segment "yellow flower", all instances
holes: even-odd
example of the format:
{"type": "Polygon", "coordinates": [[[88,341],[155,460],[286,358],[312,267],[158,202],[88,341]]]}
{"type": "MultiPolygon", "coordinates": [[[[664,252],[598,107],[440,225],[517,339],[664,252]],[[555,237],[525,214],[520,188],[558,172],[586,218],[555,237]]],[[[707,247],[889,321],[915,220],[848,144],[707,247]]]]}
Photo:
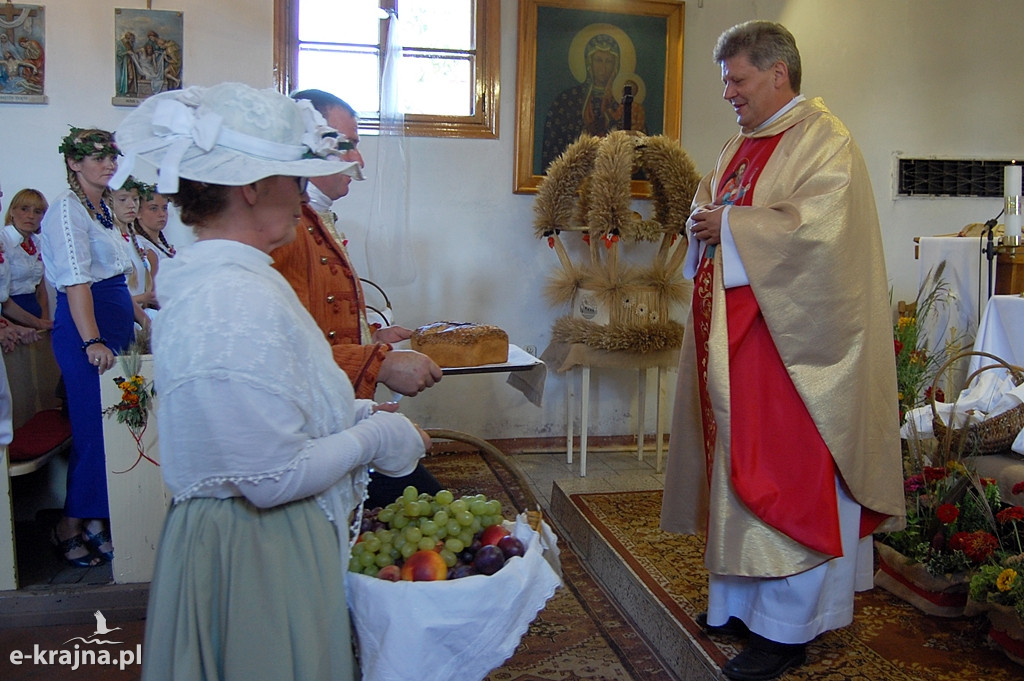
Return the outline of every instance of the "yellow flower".
{"type": "Polygon", "coordinates": [[[1007,592],[1012,588],[1018,575],[1016,571],[1010,568],[1006,568],[997,576],[996,585],[997,589],[1002,592],[1007,592]]]}
{"type": "Polygon", "coordinates": [[[916,318],[912,317],[900,317],[898,321],[898,329],[903,330],[910,326],[916,324],[916,318]]]}

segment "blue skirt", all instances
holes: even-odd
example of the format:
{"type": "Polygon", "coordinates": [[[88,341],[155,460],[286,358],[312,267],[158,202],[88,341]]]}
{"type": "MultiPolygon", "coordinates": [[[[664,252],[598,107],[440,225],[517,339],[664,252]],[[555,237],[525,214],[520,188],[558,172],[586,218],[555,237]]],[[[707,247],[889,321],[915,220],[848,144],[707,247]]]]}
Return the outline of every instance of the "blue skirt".
{"type": "Polygon", "coordinates": [[[37,317],[42,318],[42,311],[41,306],[36,296],[35,291],[31,293],[19,294],[11,295],[10,298],[26,311],[37,317]]]}
{"type": "MultiPolygon", "coordinates": [[[[65,515],[74,518],[109,518],[107,495],[105,456],[102,429],[102,410],[100,392],[100,377],[96,367],[90,364],[81,346],[84,341],[73,321],[65,292],[58,292],[52,337],[54,355],[63,375],[67,396],[67,403],[72,432],[72,443],[68,466],[65,515]]],[[[123,275],[91,284],[94,312],[100,335],[107,340],[107,346],[116,353],[128,348],[134,337],[134,321],[132,300],[123,275]]],[[[117,368],[104,374],[111,381],[117,374],[117,368]]]]}

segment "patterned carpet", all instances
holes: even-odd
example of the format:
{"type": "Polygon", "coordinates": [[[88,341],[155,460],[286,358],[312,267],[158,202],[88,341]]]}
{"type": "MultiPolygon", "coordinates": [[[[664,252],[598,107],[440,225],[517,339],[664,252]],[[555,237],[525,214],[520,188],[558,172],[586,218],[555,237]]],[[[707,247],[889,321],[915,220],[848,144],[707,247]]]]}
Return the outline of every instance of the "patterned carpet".
{"type": "MultiPolygon", "coordinates": [[[[968,681],[1024,678],[1024,671],[999,652],[989,648],[986,639],[987,621],[984,617],[952,619],[932,618],[878,588],[857,595],[854,623],[845,629],[826,633],[809,645],[806,665],[783,676],[787,679],[890,681],[968,681]]],[[[723,639],[712,640],[698,631],[691,618],[707,608],[707,574],[702,565],[702,543],[694,537],[671,534],[658,529],[662,491],[652,491],[570,495],[571,500],[664,605],[665,605],[720,666],[740,650],[723,639]]]]}
{"type": "MultiPolygon", "coordinates": [[[[668,681],[672,679],[637,632],[623,617],[603,590],[586,571],[564,541],[559,541],[564,587],[558,591],[532,624],[512,657],[485,678],[489,681],[570,681],[581,680],[668,681]]],[[[431,455],[424,461],[440,482],[457,494],[481,493],[500,500],[505,508],[522,507],[531,496],[521,480],[499,459],[485,452],[451,452],[431,455]]]]}

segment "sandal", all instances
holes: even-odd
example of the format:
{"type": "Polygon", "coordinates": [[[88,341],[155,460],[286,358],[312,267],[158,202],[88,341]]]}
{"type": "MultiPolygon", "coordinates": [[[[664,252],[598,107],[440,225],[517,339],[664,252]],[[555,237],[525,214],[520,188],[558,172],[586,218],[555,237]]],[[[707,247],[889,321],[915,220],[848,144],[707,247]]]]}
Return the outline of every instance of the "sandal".
{"type": "Polygon", "coordinates": [[[51,532],[51,542],[59,558],[61,558],[73,567],[83,568],[94,567],[103,563],[102,558],[93,554],[88,548],[80,535],[74,535],[66,540],[61,540],[57,538],[56,527],[51,532]],[[80,549],[86,549],[87,551],[84,555],[73,557],[69,555],[76,552],[80,549]]]}
{"type": "Polygon", "coordinates": [[[103,528],[96,532],[90,532],[87,525],[83,530],[81,535],[85,545],[107,561],[112,562],[114,557],[112,538],[108,530],[103,528]],[[100,550],[104,546],[110,546],[109,550],[100,550]]]}

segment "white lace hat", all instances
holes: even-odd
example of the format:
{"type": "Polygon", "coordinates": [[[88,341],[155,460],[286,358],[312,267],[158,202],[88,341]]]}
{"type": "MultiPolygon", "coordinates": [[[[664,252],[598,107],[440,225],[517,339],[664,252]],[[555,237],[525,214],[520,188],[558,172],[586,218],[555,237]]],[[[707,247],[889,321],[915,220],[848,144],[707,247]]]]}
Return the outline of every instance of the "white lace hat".
{"type": "Polygon", "coordinates": [[[240,83],[223,83],[208,87],[194,87],[160,93],[149,98],[127,116],[115,132],[115,139],[124,156],[108,186],[119,187],[130,174],[156,174],[158,192],[168,194],[177,193],[179,177],[213,184],[240,186],[274,175],[317,177],[343,172],[362,180],[359,164],[340,160],[341,151],[337,146],[346,139],[330,127],[308,101],[296,101],[271,89],[256,89],[240,83]]]}

